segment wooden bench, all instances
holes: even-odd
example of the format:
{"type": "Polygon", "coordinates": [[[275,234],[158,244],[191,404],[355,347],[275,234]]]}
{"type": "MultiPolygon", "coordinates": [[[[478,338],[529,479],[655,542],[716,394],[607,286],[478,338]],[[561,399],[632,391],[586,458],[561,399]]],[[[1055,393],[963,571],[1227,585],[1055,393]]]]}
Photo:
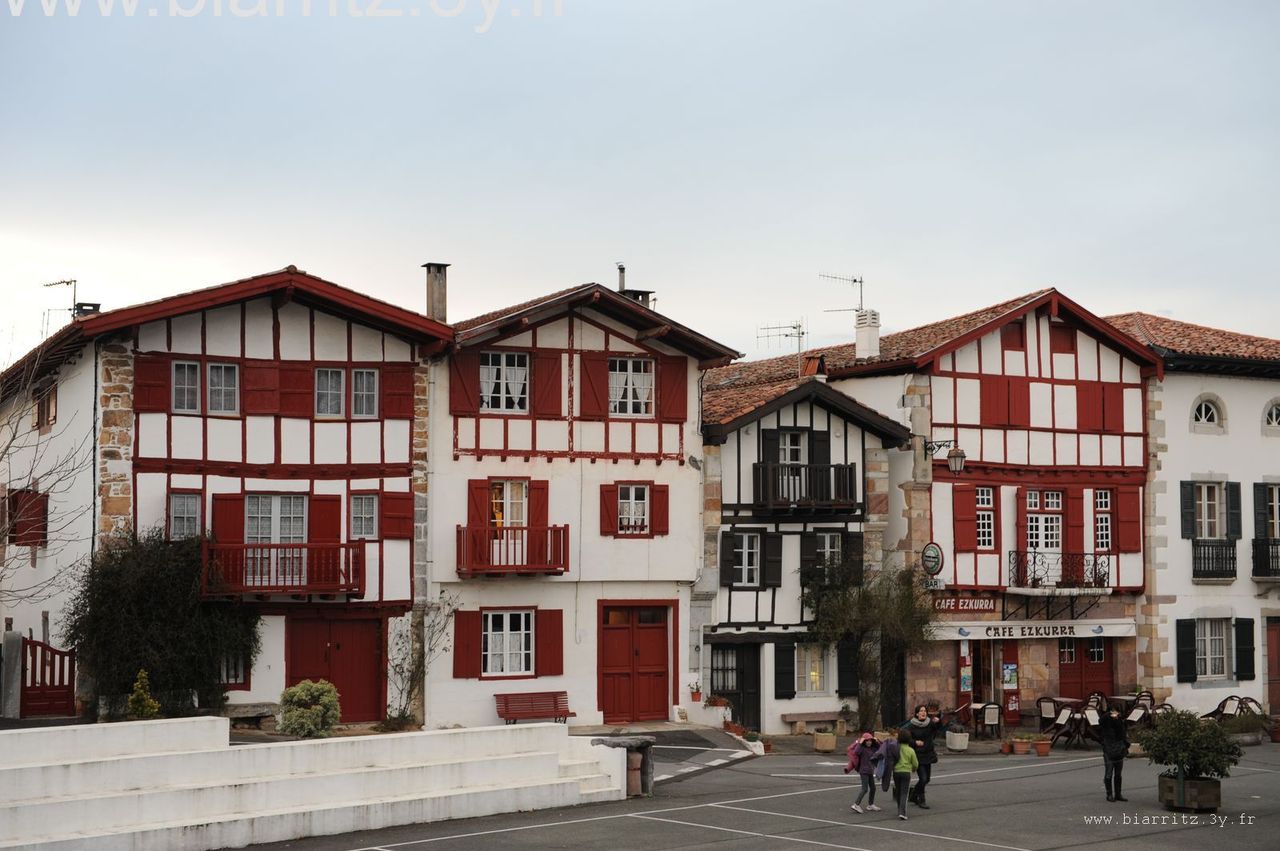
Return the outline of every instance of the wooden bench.
{"type": "Polygon", "coordinates": [[[804,735],[807,731],[806,722],[829,722],[832,726],[837,735],[847,735],[846,723],[837,710],[824,712],[784,713],[781,717],[783,722],[792,725],[792,735],[804,735]]]}
{"type": "Polygon", "coordinates": [[[552,719],[557,722],[566,723],[569,717],[576,717],[576,713],[569,710],[567,692],[535,692],[494,694],[498,716],[508,724],[514,724],[520,720],[552,719]]]}

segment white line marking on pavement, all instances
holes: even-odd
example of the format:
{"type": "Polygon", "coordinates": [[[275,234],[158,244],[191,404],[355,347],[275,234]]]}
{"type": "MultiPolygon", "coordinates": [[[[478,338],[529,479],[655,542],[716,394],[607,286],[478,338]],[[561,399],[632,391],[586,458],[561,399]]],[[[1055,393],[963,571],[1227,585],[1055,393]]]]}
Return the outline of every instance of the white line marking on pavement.
{"type": "Polygon", "coordinates": [[[665,775],[659,775],[654,778],[654,782],[658,782],[670,779],[674,775],[663,774],[665,775]]]}
{"type": "MultiPolygon", "coordinates": [[[[975,774],[1019,770],[1027,768],[1048,767],[1100,760],[1101,756],[1067,760],[1059,760],[1051,762],[1034,762],[1021,765],[987,769],[981,769],[943,774],[934,774],[932,779],[936,780],[975,774]]],[[[855,775],[808,773],[770,773],[771,777],[823,779],[837,781],[847,781],[851,782],[858,779],[855,775]]]]}
{"type": "Polygon", "coordinates": [[[919,832],[877,825],[846,822],[782,813],[715,804],[709,805],[715,808],[754,813],[828,824],[843,827],[848,827],[871,830],[878,830],[938,840],[949,841],[978,845],[991,848],[1004,849],[1008,851],[1032,851],[1028,849],[942,835],[919,832]]]}
{"type": "Polygon", "coordinates": [[[846,851],[870,851],[859,846],[841,845],[774,834],[769,834],[757,832],[669,819],[638,814],[634,814],[630,817],[709,830],[713,830],[743,835],[831,848],[846,849],[846,851]]]}
{"type": "Polygon", "coordinates": [[[716,766],[725,764],[729,761],[725,759],[715,759],[708,762],[707,765],[712,766],[716,766]]]}
{"type": "Polygon", "coordinates": [[[1255,768],[1247,766],[1241,766],[1237,765],[1235,768],[1246,770],[1270,773],[1280,773],[1273,769],[1255,768]]]}
{"type": "Polygon", "coordinates": [[[702,747],[685,746],[671,745],[667,746],[657,745],[652,745],[651,749],[676,749],[685,750],[708,751],[733,751],[736,749],[726,748],[702,747]]]}
{"type": "Polygon", "coordinates": [[[700,766],[689,766],[678,769],[678,773],[686,773],[698,770],[700,766]]]}

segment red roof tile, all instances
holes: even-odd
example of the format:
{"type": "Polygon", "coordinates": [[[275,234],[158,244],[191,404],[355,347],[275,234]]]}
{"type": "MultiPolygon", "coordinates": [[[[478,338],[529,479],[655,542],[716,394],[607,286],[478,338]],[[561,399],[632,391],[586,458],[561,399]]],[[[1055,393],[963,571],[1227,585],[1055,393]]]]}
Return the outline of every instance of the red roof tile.
{"type": "Polygon", "coordinates": [[[1156,346],[1174,353],[1193,356],[1235,358],[1255,360],[1280,360],[1280,340],[1250,335],[1204,326],[1140,312],[1104,317],[1107,322],[1145,344],[1156,346]]]}
{"type": "Polygon", "coordinates": [[[496,310],[462,321],[452,323],[456,330],[462,332],[484,325],[512,314],[517,314],[536,307],[541,303],[551,301],[580,289],[584,290],[596,285],[591,283],[587,283],[571,287],[535,298],[518,304],[496,310]]]}
{"type": "Polygon", "coordinates": [[[799,385],[800,379],[796,378],[788,381],[720,389],[716,390],[704,389],[702,404],[702,415],[704,423],[715,424],[726,423],[746,414],[789,392],[799,385]]]}

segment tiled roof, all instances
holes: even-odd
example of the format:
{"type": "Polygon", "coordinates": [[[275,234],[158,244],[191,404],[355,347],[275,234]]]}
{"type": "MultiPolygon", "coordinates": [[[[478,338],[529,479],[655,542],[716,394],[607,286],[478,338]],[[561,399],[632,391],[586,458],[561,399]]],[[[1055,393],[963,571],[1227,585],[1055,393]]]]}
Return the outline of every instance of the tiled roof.
{"type": "Polygon", "coordinates": [[[535,298],[518,304],[496,310],[463,321],[451,323],[457,331],[466,331],[486,324],[509,315],[517,314],[536,307],[541,303],[551,301],[580,289],[585,289],[595,285],[587,283],[571,287],[535,298]]]}
{"type": "MultiPolygon", "coordinates": [[[[853,342],[807,350],[804,355],[824,355],[828,373],[835,375],[850,367],[867,364],[887,364],[917,358],[1004,315],[1014,312],[1052,290],[1042,289],[986,308],[900,332],[881,336],[879,357],[873,358],[858,358],[853,342]]],[[[799,370],[799,359],[794,354],[780,357],[734,364],[708,371],[704,386],[706,391],[780,382],[797,377],[799,370]]]]}
{"type": "Polygon", "coordinates": [[[702,408],[703,422],[711,424],[721,424],[729,422],[754,410],[794,389],[800,382],[799,377],[787,381],[719,389],[704,389],[702,408]]]}
{"type": "Polygon", "coordinates": [[[1250,335],[1204,326],[1140,312],[1135,312],[1106,317],[1105,321],[1147,345],[1151,345],[1182,355],[1280,361],[1280,340],[1250,335]]]}

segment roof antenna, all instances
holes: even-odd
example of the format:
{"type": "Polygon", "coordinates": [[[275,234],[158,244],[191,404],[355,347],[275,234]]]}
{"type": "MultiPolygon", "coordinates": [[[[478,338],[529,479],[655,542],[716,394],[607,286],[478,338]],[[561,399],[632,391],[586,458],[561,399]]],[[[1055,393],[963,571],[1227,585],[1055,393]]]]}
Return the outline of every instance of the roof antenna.
{"type": "MultiPolygon", "coordinates": [[[[856,310],[860,311],[864,309],[863,296],[863,277],[843,276],[824,274],[820,273],[819,278],[831,280],[857,286],[859,296],[858,305],[856,310]]],[[[841,312],[833,310],[828,312],[841,312]]]]}
{"type": "MultiPolygon", "coordinates": [[[[74,317],[76,314],[76,305],[77,279],[66,279],[48,283],[41,285],[45,288],[68,286],[72,287],[72,307],[64,309],[74,317]]],[[[49,330],[49,314],[53,312],[61,312],[62,309],[51,309],[45,311],[42,332],[42,337],[47,337],[49,330]]]]}
{"type": "Polygon", "coordinates": [[[797,375],[801,375],[803,371],[803,359],[802,354],[807,333],[804,319],[802,318],[793,322],[785,324],[761,326],[757,327],[757,342],[765,342],[770,343],[775,340],[795,339],[797,348],[797,375]]]}

